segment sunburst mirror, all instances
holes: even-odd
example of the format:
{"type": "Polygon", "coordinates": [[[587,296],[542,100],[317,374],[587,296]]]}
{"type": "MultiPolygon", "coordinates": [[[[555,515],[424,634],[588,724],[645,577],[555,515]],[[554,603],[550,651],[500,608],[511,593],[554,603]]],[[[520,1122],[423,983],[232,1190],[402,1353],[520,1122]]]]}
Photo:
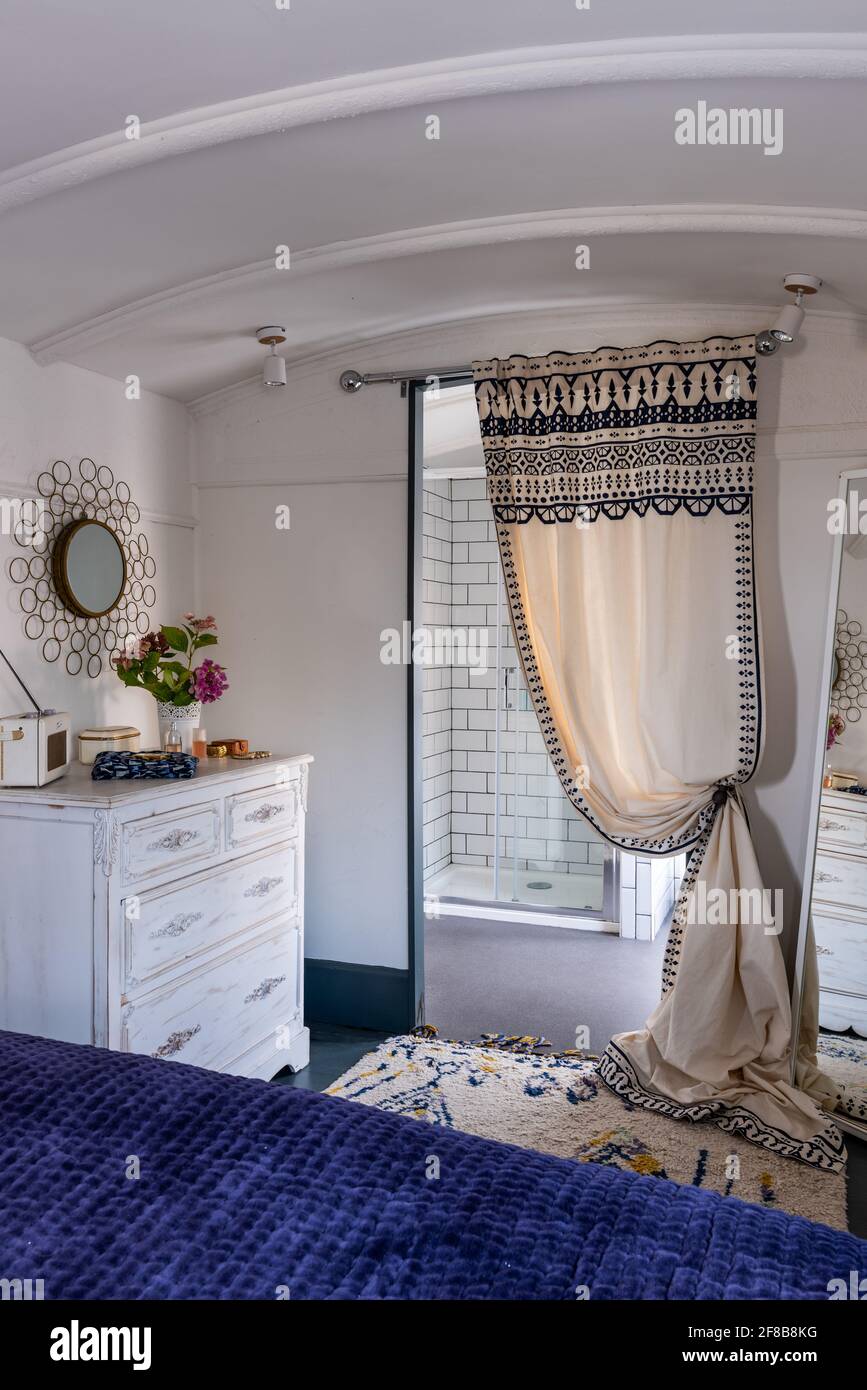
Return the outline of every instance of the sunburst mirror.
{"type": "Polygon", "coordinates": [[[66,672],[96,678],[129,635],[144,635],[152,626],[149,611],[156,603],[155,578],[156,568],[145,534],[136,530],[142,516],[125,482],[115,480],[112,470],[86,457],[79,462],[75,479],[70,465],[61,459],[36,480],[40,503],[35,511],[21,516],[13,529],[14,540],[28,554],[15,556],[8,567],[11,580],[19,586],[19,601],[27,637],[41,644],[43,658],[52,664],[64,657],[66,672]]]}

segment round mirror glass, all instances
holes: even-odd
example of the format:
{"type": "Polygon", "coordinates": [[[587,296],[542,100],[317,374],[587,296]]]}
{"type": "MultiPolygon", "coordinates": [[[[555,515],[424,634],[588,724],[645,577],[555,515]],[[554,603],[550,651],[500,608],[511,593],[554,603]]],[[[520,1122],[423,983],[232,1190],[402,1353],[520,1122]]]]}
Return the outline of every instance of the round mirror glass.
{"type": "Polygon", "coordinates": [[[72,611],[87,616],[100,616],[109,612],[116,606],[123,592],[126,579],[126,566],[124,553],[117,535],[105,524],[96,520],[84,519],[69,526],[58,539],[54,560],[55,581],[62,596],[72,611]]]}

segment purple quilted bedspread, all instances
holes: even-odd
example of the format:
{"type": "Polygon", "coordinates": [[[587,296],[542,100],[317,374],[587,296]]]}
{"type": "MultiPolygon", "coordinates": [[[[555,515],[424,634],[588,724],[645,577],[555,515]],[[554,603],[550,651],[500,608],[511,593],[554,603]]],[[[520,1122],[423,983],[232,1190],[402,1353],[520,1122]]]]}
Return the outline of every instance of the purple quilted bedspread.
{"type": "Polygon", "coordinates": [[[183,1065],[0,1032],[0,1276],[44,1281],[45,1298],[331,1299],[826,1299],[829,1281],[867,1268],[867,1244],[844,1233],[697,1189],[525,1151],[302,1090],[224,1076],[183,1065]]]}

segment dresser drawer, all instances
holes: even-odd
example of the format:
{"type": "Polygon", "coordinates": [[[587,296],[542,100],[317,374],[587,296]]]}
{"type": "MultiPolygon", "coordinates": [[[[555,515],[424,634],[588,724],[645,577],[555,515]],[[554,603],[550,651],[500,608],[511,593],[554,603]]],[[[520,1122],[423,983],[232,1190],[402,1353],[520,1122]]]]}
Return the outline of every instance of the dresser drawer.
{"type": "Polygon", "coordinates": [[[226,802],[226,839],[228,847],[241,847],[278,834],[288,838],[297,833],[300,819],[300,784],[297,778],[279,785],[229,797],[226,802]]]}
{"type": "Polygon", "coordinates": [[[857,813],[830,807],[823,803],[820,809],[818,827],[819,847],[863,849],[867,849],[867,814],[857,813]]]}
{"type": "Polygon", "coordinates": [[[813,912],[813,921],[821,987],[867,997],[867,923],[813,912]]]}
{"type": "Polygon", "coordinates": [[[122,868],[124,882],[128,884],[214,856],[220,851],[220,816],[218,803],[206,803],[183,810],[125,824],[122,833],[122,868]]]}
{"type": "Polygon", "coordinates": [[[816,856],[813,884],[813,899],[816,904],[820,903],[847,907],[867,914],[867,860],[842,854],[833,854],[820,850],[816,856]]]}
{"type": "MultiPolygon", "coordinates": [[[[819,1020],[822,1027],[834,1032],[845,1032],[851,1027],[861,1038],[867,1038],[867,999],[856,996],[821,990],[819,1000],[819,1020]]],[[[822,1060],[820,1053],[820,1065],[822,1060]]]]}
{"type": "Polygon", "coordinates": [[[233,1060],[273,1032],[275,1039],[275,1071],[279,1070],[277,1029],[291,1020],[298,1012],[299,924],[286,922],[275,933],[176,981],[126,1004],[122,1016],[121,1049],[208,1067],[218,1067],[233,1060]]]}
{"type": "Polygon", "coordinates": [[[278,915],[296,916],[298,908],[298,877],[297,844],[293,843],[237,862],[206,876],[201,875],[179,888],[157,890],[124,901],[124,970],[127,991],[153,978],[166,969],[201,952],[224,944],[238,933],[278,915]]]}

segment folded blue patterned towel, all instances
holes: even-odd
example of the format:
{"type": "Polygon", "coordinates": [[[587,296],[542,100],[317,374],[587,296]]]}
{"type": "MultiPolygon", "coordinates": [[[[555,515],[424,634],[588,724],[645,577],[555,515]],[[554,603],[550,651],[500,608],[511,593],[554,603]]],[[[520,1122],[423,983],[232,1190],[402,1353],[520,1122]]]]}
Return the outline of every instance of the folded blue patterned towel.
{"type": "Polygon", "coordinates": [[[190,754],[153,752],[149,753],[115,752],[107,751],[98,754],[94,762],[91,775],[93,780],[154,778],[167,779],[189,779],[196,775],[198,758],[190,754]]]}

